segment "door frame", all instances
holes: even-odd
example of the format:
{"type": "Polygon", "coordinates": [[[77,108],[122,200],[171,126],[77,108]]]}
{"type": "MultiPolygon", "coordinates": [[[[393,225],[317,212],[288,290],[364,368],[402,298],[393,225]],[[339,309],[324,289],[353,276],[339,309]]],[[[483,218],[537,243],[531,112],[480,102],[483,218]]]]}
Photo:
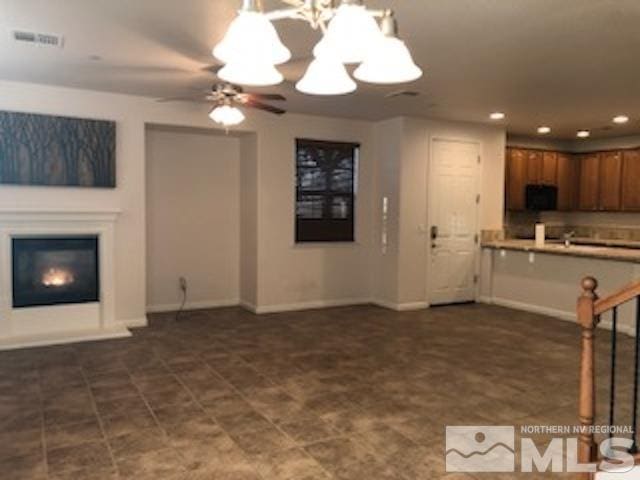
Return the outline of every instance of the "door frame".
{"type": "MultiPolygon", "coordinates": [[[[430,307],[431,303],[431,293],[432,283],[430,273],[430,268],[432,261],[432,253],[430,232],[432,217],[431,208],[434,191],[431,187],[434,176],[434,144],[439,141],[468,144],[475,145],[480,160],[476,165],[476,171],[475,194],[481,195],[481,189],[483,174],[483,152],[484,146],[482,141],[476,138],[460,137],[444,135],[437,135],[428,134],[429,151],[428,157],[426,202],[426,219],[425,244],[426,252],[425,279],[426,292],[425,293],[426,302],[430,307]]],[[[478,301],[480,290],[481,237],[480,214],[480,210],[483,200],[482,196],[480,196],[480,200],[477,204],[476,213],[476,233],[478,236],[478,243],[475,248],[474,274],[478,279],[474,289],[474,301],[478,301]]]]}

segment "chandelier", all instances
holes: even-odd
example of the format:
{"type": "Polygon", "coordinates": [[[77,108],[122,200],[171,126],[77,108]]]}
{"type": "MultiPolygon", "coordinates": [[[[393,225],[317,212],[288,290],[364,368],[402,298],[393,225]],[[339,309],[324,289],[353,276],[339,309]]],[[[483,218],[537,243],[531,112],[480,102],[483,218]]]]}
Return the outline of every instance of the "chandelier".
{"type": "Polygon", "coordinates": [[[290,7],[269,12],[263,12],[260,0],[243,0],[241,9],[230,25],[223,39],[213,50],[213,55],[224,64],[218,74],[220,78],[231,83],[252,86],[268,86],[280,84],[285,79],[276,67],[291,60],[291,52],[282,42],[272,22],[284,19],[305,20],[313,29],[322,31],[323,37],[313,50],[313,58],[304,76],[296,85],[297,90],[310,95],[337,95],[351,93],[358,88],[344,65],[358,65],[353,74],[357,80],[375,84],[391,84],[411,82],[421,77],[423,72],[415,63],[409,50],[404,42],[398,38],[397,23],[391,10],[368,10],[361,0],[280,0],[290,7]]]}

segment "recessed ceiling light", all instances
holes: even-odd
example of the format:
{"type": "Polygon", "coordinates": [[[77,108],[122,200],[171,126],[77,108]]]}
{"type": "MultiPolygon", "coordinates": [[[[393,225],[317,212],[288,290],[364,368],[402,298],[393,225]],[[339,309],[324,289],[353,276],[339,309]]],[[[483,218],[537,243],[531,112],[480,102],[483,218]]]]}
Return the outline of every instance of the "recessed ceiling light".
{"type": "Polygon", "coordinates": [[[619,115],[613,118],[613,122],[617,124],[624,124],[628,122],[629,121],[629,117],[625,115],[619,115]]]}
{"type": "Polygon", "coordinates": [[[504,113],[500,112],[494,112],[489,115],[491,120],[501,120],[505,118],[506,116],[504,113]]]}
{"type": "Polygon", "coordinates": [[[576,135],[577,135],[578,138],[586,138],[590,137],[590,131],[588,130],[579,130],[576,135]]]}
{"type": "Polygon", "coordinates": [[[547,126],[540,126],[539,128],[538,126],[537,132],[542,135],[545,135],[550,133],[551,132],[551,128],[547,126]]]}

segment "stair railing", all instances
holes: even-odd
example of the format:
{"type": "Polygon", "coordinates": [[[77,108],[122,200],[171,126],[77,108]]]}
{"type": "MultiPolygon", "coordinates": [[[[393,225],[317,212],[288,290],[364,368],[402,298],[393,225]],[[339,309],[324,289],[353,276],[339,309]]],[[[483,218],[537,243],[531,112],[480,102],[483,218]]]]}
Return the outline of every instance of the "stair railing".
{"type": "MultiPolygon", "coordinates": [[[[598,284],[595,278],[587,277],[582,280],[582,293],[578,300],[577,309],[578,322],[581,328],[581,348],[579,414],[581,429],[579,440],[578,460],[582,464],[598,462],[598,451],[593,432],[596,409],[595,338],[595,331],[603,314],[611,311],[612,324],[611,339],[611,365],[609,415],[609,425],[613,427],[615,420],[615,405],[618,311],[620,306],[635,299],[637,303],[635,333],[636,331],[632,419],[632,446],[628,452],[638,457],[638,411],[640,360],[640,282],[629,284],[610,296],[600,299],[596,292],[598,284]]],[[[584,478],[591,478],[588,474],[584,478]]]]}

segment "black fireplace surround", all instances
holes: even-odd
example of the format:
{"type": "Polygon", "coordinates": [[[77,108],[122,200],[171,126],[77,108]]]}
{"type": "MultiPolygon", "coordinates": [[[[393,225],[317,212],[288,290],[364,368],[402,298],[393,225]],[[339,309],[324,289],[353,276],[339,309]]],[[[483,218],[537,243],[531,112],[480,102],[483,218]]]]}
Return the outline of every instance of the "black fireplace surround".
{"type": "Polygon", "coordinates": [[[99,253],[97,236],[74,236],[72,237],[33,237],[12,239],[13,308],[99,302],[99,253]]]}

